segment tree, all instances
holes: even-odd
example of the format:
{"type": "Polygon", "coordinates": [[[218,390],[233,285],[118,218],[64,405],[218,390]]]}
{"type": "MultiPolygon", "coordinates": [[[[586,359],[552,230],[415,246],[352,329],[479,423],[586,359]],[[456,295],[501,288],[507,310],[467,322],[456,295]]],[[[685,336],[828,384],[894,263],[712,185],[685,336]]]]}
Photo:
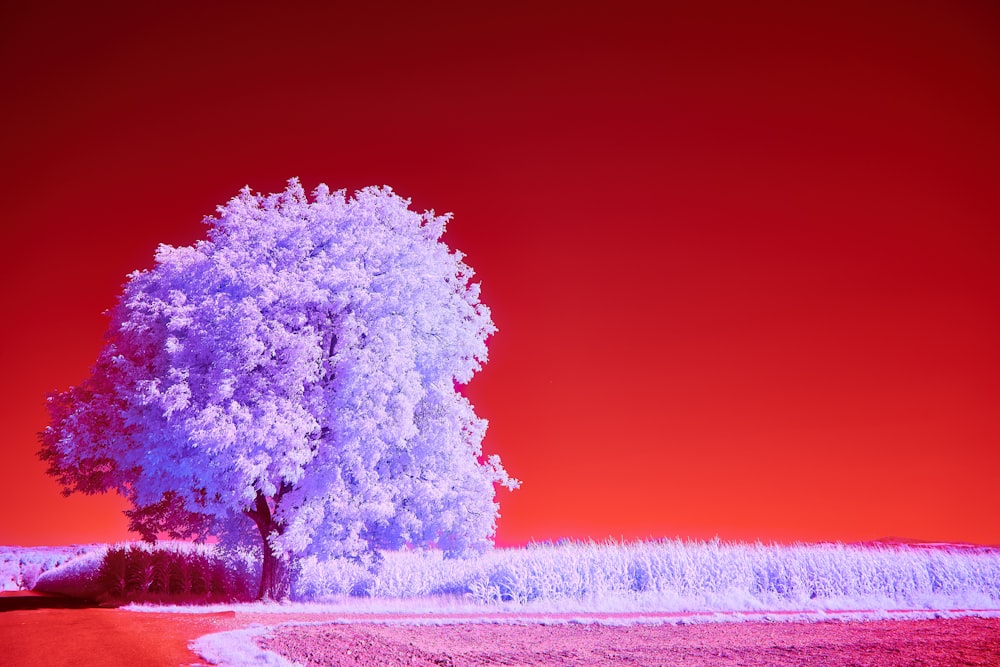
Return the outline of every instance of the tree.
{"type": "Polygon", "coordinates": [[[440,240],[450,215],[419,214],[389,188],[365,188],[351,197],[320,184],[310,201],[295,178],[282,193],[264,196],[245,189],[208,220],[208,238],[189,247],[159,246],[152,270],[132,272],[113,311],[106,341],[90,377],[79,386],[49,396],[50,424],[40,435],[42,456],[67,493],[117,491],[131,502],[130,527],[151,541],[164,532],[175,538],[203,539],[212,533],[229,545],[255,539],[262,551],[261,599],[288,595],[287,565],[298,556],[363,558],[376,550],[428,544],[455,554],[489,547],[498,515],[494,484],[517,488],[495,455],[484,458],[480,449],[486,426],[456,386],[467,383],[487,359],[486,338],[496,331],[470,268],[440,240]]]}

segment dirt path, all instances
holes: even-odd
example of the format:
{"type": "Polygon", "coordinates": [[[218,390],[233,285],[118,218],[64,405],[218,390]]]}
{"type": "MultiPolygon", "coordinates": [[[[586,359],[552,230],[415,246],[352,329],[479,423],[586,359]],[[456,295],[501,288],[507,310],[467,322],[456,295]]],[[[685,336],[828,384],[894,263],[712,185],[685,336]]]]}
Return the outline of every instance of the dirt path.
{"type": "Polygon", "coordinates": [[[176,667],[204,662],[188,648],[189,641],[201,635],[242,627],[234,613],[197,615],[129,612],[113,609],[89,608],[85,609],[43,609],[0,612],[0,663],[6,667],[87,667],[99,665],[105,667],[176,667]]]}

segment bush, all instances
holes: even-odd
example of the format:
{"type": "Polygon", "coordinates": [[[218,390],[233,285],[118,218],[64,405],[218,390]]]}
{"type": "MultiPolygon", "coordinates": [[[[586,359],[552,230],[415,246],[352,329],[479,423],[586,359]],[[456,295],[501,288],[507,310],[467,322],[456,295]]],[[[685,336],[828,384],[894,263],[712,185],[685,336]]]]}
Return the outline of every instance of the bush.
{"type": "Polygon", "coordinates": [[[26,590],[30,590],[34,587],[35,583],[43,570],[41,565],[37,563],[27,562],[20,560],[20,570],[17,582],[19,589],[26,590]]]}
{"type": "Polygon", "coordinates": [[[100,563],[97,578],[100,590],[97,598],[106,602],[193,602],[206,603],[249,599],[246,593],[250,588],[246,572],[233,572],[223,559],[206,548],[176,545],[153,546],[142,544],[127,544],[109,548],[100,563]]]}
{"type": "Polygon", "coordinates": [[[98,580],[105,595],[112,598],[123,598],[128,588],[127,583],[127,552],[125,547],[112,547],[106,553],[101,563],[98,575],[98,580]]]}
{"type": "Polygon", "coordinates": [[[96,550],[104,550],[100,545],[70,545],[66,546],[40,546],[34,547],[0,546],[0,591],[33,589],[36,582],[41,575],[71,559],[96,550]]]}
{"type": "Polygon", "coordinates": [[[72,559],[61,565],[42,572],[36,581],[33,590],[40,592],[63,595],[83,599],[94,600],[103,594],[105,586],[99,579],[99,573],[108,549],[100,548],[72,559]]]}

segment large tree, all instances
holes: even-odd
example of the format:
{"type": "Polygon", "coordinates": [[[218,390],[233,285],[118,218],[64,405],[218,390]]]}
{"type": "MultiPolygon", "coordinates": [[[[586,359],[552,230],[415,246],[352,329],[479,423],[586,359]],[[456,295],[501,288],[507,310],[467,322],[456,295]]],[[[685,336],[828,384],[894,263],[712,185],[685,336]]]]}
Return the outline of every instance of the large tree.
{"type": "Polygon", "coordinates": [[[457,553],[489,546],[498,514],[494,484],[516,487],[496,456],[484,457],[480,448],[486,425],[456,386],[468,382],[487,357],[486,338],[496,330],[469,267],[440,240],[449,217],[415,212],[389,188],[365,188],[351,197],[319,185],[310,201],[296,179],[283,192],[265,197],[245,189],[208,220],[208,238],[189,247],[159,246],[154,269],[131,273],[112,316],[105,344],[89,379],[49,398],[50,424],[41,435],[41,455],[68,493],[117,491],[131,502],[130,526],[149,540],[164,532],[176,538],[203,538],[211,534],[231,543],[253,535],[262,548],[261,598],[287,595],[287,562],[296,556],[362,556],[378,549],[430,544],[457,553]]]}

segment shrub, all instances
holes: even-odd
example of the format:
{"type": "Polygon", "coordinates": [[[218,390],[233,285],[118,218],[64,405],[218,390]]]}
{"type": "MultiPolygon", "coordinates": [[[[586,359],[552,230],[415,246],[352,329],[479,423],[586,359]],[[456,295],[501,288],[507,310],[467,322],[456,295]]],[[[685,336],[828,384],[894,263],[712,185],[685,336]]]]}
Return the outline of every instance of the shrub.
{"type": "Polygon", "coordinates": [[[153,602],[218,602],[250,599],[247,593],[251,585],[246,580],[250,573],[240,571],[233,572],[223,558],[207,549],[176,544],[172,545],[152,546],[144,544],[128,544],[109,548],[101,561],[97,577],[100,589],[98,597],[102,601],[119,603],[140,601],[153,602]]]}
{"type": "Polygon", "coordinates": [[[126,562],[126,591],[141,597],[149,594],[153,578],[153,553],[144,549],[131,549],[127,551],[126,562]]]}
{"type": "Polygon", "coordinates": [[[24,590],[29,590],[33,588],[37,579],[43,570],[41,565],[37,563],[27,562],[21,559],[20,566],[20,570],[18,578],[18,588],[24,590]]]}
{"type": "Polygon", "coordinates": [[[170,552],[163,550],[154,550],[151,556],[152,576],[149,586],[148,591],[152,596],[165,596],[169,594],[170,590],[170,577],[171,557],[170,552]]]}
{"type": "Polygon", "coordinates": [[[98,580],[106,596],[113,598],[124,598],[127,590],[127,551],[125,547],[118,546],[108,549],[101,563],[98,576],[98,580]]]}

